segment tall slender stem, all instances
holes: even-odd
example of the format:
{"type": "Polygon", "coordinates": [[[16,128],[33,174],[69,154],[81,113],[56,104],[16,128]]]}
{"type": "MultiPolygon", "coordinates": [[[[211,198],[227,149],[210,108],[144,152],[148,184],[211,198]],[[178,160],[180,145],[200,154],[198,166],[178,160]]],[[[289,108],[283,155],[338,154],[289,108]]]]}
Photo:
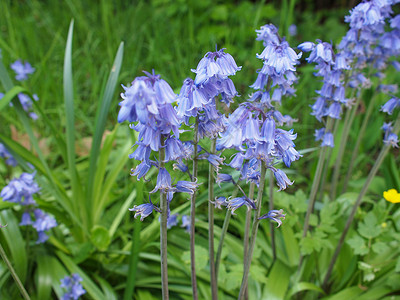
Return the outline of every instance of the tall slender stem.
{"type": "Polygon", "coordinates": [[[336,195],[339,176],[340,175],[341,163],[342,165],[344,151],[347,144],[347,140],[349,135],[350,129],[354,119],[355,113],[359,103],[361,97],[357,97],[356,103],[352,106],[352,110],[348,109],[346,113],[343,131],[341,137],[339,149],[334,170],[332,186],[331,184],[330,198],[332,202],[336,199],[336,195]]]}
{"type": "MultiPolygon", "coordinates": [[[[270,227],[271,241],[272,254],[273,258],[271,265],[273,265],[276,259],[276,253],[275,234],[274,225],[271,221],[270,223],[270,227]]],[[[274,178],[270,172],[269,181],[269,211],[273,210],[274,208],[273,188],[274,186],[274,178]]]]}
{"type": "MultiPolygon", "coordinates": [[[[215,261],[214,248],[214,207],[211,201],[214,201],[214,190],[215,176],[214,178],[215,167],[211,164],[209,164],[209,175],[208,194],[209,198],[208,205],[208,213],[209,235],[209,250],[210,272],[210,278],[212,299],[214,300],[218,299],[218,291],[216,277],[215,261]]],[[[216,139],[211,139],[211,148],[210,153],[215,155],[216,147],[216,139]]]]}
{"type": "Polygon", "coordinates": [[[4,250],[1,244],[0,245],[0,255],[7,266],[16,284],[19,289],[21,294],[25,300],[30,300],[30,298],[21,281],[18,275],[13,267],[4,250]]]}
{"type": "MultiPolygon", "coordinates": [[[[314,207],[317,192],[319,184],[321,179],[321,175],[323,168],[327,147],[325,146],[326,147],[321,147],[316,171],[313,181],[310,194],[308,206],[305,218],[302,238],[306,237],[309,227],[309,223],[310,217],[314,207]]],[[[303,261],[304,258],[302,254],[300,257],[298,268],[298,272],[300,271],[303,261]]],[[[326,127],[329,131],[332,125],[332,119],[328,118],[327,124],[326,127]]]]}
{"type": "MultiPolygon", "coordinates": [[[[160,207],[161,211],[160,230],[160,240],[161,262],[161,267],[162,289],[162,296],[163,300],[169,300],[168,281],[168,275],[167,252],[167,227],[168,211],[168,207],[167,194],[161,190],[160,195],[160,207]]],[[[159,161],[160,161],[159,165],[160,169],[165,167],[165,149],[164,147],[165,139],[163,135],[161,137],[161,146],[159,152],[159,161]]]]}
{"type": "Polygon", "coordinates": [[[247,258],[245,258],[245,266],[243,274],[241,286],[238,299],[240,300],[244,298],[245,291],[248,283],[248,279],[252,258],[255,245],[256,238],[258,230],[259,220],[261,210],[261,206],[264,189],[265,183],[266,167],[264,162],[261,162],[261,166],[260,179],[257,198],[257,205],[256,210],[254,215],[252,231],[250,240],[250,244],[247,258]]]}
{"type": "MultiPolygon", "coordinates": [[[[325,158],[326,150],[327,146],[320,148],[320,153],[316,171],[313,181],[313,182],[310,194],[309,202],[304,224],[302,237],[304,238],[306,236],[309,226],[309,222],[310,216],[313,210],[315,202],[316,194],[319,184],[321,177],[321,173],[322,171],[325,158]]],[[[332,119],[330,118],[329,118],[327,123],[328,123],[326,127],[327,127],[328,131],[332,123],[332,119]]]]}
{"type": "MultiPolygon", "coordinates": [[[[231,217],[232,214],[230,210],[226,210],[226,214],[221,232],[221,234],[217,252],[216,257],[215,267],[216,271],[216,281],[218,282],[219,267],[220,263],[223,245],[223,244],[227,231],[231,217]]],[[[232,195],[232,199],[236,197],[239,190],[237,186],[232,195]]]]}
{"type": "Polygon", "coordinates": [[[322,285],[324,289],[326,289],[334,266],[343,244],[346,236],[349,230],[357,209],[361,203],[364,196],[371,182],[383,161],[391,146],[387,144],[383,146],[383,147],[370,172],[356,201],[348,218],[344,229],[338,243],[329,265],[328,270],[326,274],[322,285]]]}
{"type": "MultiPolygon", "coordinates": [[[[196,190],[192,195],[191,200],[191,204],[190,227],[190,247],[191,269],[191,279],[192,287],[193,299],[197,300],[198,298],[197,283],[195,263],[195,217],[196,201],[197,193],[196,190]]],[[[193,143],[194,147],[193,158],[192,180],[196,180],[198,171],[198,146],[199,138],[198,134],[199,126],[199,120],[197,116],[195,120],[193,143]]]]}
{"type": "MultiPolygon", "coordinates": [[[[323,193],[325,189],[326,182],[327,176],[328,178],[329,162],[330,162],[333,151],[333,148],[329,147],[327,150],[324,167],[322,173],[319,188],[319,192],[316,194],[320,194],[319,195],[318,199],[321,201],[323,197],[323,193]]],[[[336,133],[338,129],[339,123],[337,118],[335,121],[335,123],[333,132],[333,136],[336,136],[336,133]]]]}
{"type": "MultiPolygon", "coordinates": [[[[247,210],[246,215],[245,225],[244,240],[244,260],[243,258],[244,267],[245,269],[245,265],[246,259],[248,256],[249,239],[250,225],[252,212],[251,210],[247,210]]],[[[249,196],[248,194],[249,199],[253,200],[254,194],[255,185],[253,181],[250,185],[249,192],[249,196]]],[[[248,289],[246,285],[245,298],[246,299],[248,299],[248,289]]]]}
{"type": "Polygon", "coordinates": [[[373,110],[376,97],[374,96],[373,95],[368,106],[362,125],[358,134],[355,146],[354,146],[347,173],[344,182],[342,193],[346,193],[348,185],[353,169],[358,153],[358,151],[365,133],[372,111],[373,110]]]}

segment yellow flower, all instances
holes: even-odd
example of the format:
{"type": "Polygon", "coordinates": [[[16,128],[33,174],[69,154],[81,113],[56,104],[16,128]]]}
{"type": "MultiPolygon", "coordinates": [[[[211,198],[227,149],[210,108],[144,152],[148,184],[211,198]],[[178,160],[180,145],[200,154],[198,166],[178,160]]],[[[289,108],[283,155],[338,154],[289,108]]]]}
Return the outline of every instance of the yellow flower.
{"type": "Polygon", "coordinates": [[[383,196],[385,199],[386,200],[392,203],[400,203],[400,193],[398,193],[396,189],[391,189],[387,191],[385,191],[383,192],[383,196]]]}

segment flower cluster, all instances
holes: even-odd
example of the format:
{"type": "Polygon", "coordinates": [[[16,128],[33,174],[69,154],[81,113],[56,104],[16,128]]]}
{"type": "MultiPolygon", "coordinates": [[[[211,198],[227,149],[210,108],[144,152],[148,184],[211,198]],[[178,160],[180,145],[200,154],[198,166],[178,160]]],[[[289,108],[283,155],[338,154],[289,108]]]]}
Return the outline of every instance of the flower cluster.
{"type": "Polygon", "coordinates": [[[28,79],[28,75],[31,74],[33,74],[35,70],[36,69],[32,67],[30,63],[25,61],[24,63],[20,60],[18,60],[16,61],[10,65],[11,69],[16,73],[15,79],[19,81],[23,81],[28,79]]]}
{"type": "MultiPolygon", "coordinates": [[[[28,75],[34,73],[35,69],[27,62],[22,63],[22,60],[18,60],[16,61],[10,65],[11,69],[16,73],[15,79],[19,81],[24,81],[28,79],[28,75]]],[[[38,118],[37,114],[33,112],[33,103],[30,97],[24,93],[20,93],[17,95],[23,109],[27,112],[32,119],[35,120],[38,118]]],[[[38,96],[35,94],[32,96],[35,101],[39,100],[38,96]]],[[[0,93],[0,100],[4,97],[4,93],[0,93]]],[[[12,104],[10,101],[10,106],[12,106],[12,104]]]]}
{"type": "MultiPolygon", "coordinates": [[[[342,105],[347,105],[351,102],[345,97],[345,92],[344,71],[350,68],[345,58],[339,54],[335,55],[331,44],[317,40],[316,43],[306,42],[299,45],[298,48],[305,52],[310,52],[309,56],[306,60],[310,63],[316,63],[316,71],[315,76],[323,77],[323,84],[320,90],[316,91],[318,96],[312,108],[312,115],[314,115],[318,121],[322,122],[322,118],[327,117],[334,119],[338,119],[341,117],[342,109],[342,105]]],[[[316,131],[315,136],[317,141],[321,140],[322,142],[321,146],[325,146],[334,147],[333,136],[329,129],[322,128],[317,130],[316,131]]]]}
{"type": "Polygon", "coordinates": [[[257,54],[257,58],[263,60],[263,68],[258,71],[258,76],[256,81],[253,85],[249,86],[257,91],[251,96],[250,101],[259,101],[264,107],[273,108],[272,102],[276,102],[280,104],[283,96],[293,96],[296,90],[292,88],[293,83],[297,81],[297,77],[295,76],[296,66],[299,62],[298,60],[302,54],[298,54],[291,48],[286,40],[279,38],[278,29],[272,24],[262,26],[260,30],[256,30],[257,34],[257,40],[263,41],[265,48],[261,54],[257,54]]]}
{"type": "Polygon", "coordinates": [[[214,139],[224,130],[221,113],[217,111],[216,102],[216,98],[220,97],[221,101],[229,106],[233,98],[238,95],[232,80],[228,77],[236,74],[241,69],[230,54],[223,51],[226,49],[221,49],[214,52],[208,52],[199,62],[197,68],[192,70],[196,75],[195,79],[187,78],[184,82],[177,100],[178,102],[177,112],[180,117],[184,119],[186,124],[189,124],[189,118],[198,116],[199,127],[198,134],[199,139],[206,137],[214,139]]]}
{"type": "Polygon", "coordinates": [[[52,228],[58,226],[55,218],[47,214],[40,209],[36,208],[37,204],[33,198],[33,195],[39,192],[40,188],[34,180],[35,173],[30,174],[28,173],[24,173],[18,178],[12,179],[7,186],[3,188],[0,194],[4,201],[6,201],[18,204],[26,208],[22,216],[22,219],[20,223],[21,226],[32,225],[36,230],[38,234],[38,238],[37,243],[44,243],[48,238],[46,233],[52,228]],[[34,217],[32,221],[32,213],[34,217]]]}
{"type": "Polygon", "coordinates": [[[81,283],[83,280],[79,275],[75,273],[70,276],[67,276],[62,279],[61,278],[61,283],[60,287],[66,290],[63,295],[61,299],[64,300],[75,300],[79,299],[82,295],[86,293],[86,290],[83,288],[81,283]]]}

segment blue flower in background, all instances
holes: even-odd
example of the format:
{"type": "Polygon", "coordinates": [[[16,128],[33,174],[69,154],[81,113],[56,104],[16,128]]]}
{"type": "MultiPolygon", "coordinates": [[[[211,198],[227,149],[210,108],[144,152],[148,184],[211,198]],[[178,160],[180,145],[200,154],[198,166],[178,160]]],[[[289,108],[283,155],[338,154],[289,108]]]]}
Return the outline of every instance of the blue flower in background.
{"type": "Polygon", "coordinates": [[[36,243],[44,243],[48,238],[48,237],[45,232],[50,230],[52,228],[57,226],[57,223],[54,217],[49,215],[45,213],[40,209],[35,209],[34,211],[35,221],[32,225],[36,230],[38,233],[39,238],[38,239],[36,243]]]}
{"type": "Polygon", "coordinates": [[[18,60],[16,61],[10,65],[11,69],[16,73],[16,77],[15,75],[16,80],[21,81],[28,79],[28,75],[34,73],[35,69],[29,64],[31,63],[25,62],[24,63],[20,60],[18,60]]]}
{"type": "Polygon", "coordinates": [[[182,223],[181,227],[184,227],[186,231],[186,232],[190,232],[191,227],[190,216],[184,215],[183,214],[181,221],[182,219],[182,223]]]}
{"type": "Polygon", "coordinates": [[[81,283],[83,280],[79,275],[75,273],[70,276],[67,276],[62,279],[61,278],[61,283],[60,287],[66,290],[63,295],[61,299],[64,300],[75,300],[79,299],[79,297],[86,293],[86,291],[83,287],[81,283]]]}
{"type": "Polygon", "coordinates": [[[4,158],[7,165],[16,167],[18,163],[17,162],[14,157],[13,157],[2,143],[0,143],[0,157],[4,158]]]}
{"type": "Polygon", "coordinates": [[[7,186],[3,188],[0,194],[4,201],[7,201],[20,204],[25,206],[28,205],[34,205],[37,203],[33,199],[33,195],[39,192],[40,188],[34,180],[35,173],[30,174],[28,173],[22,173],[19,178],[15,178],[11,180],[7,186]]]}
{"type": "Polygon", "coordinates": [[[280,227],[282,224],[282,220],[284,220],[286,215],[287,214],[283,214],[283,210],[281,209],[279,210],[272,210],[270,211],[266,214],[258,218],[259,220],[263,219],[267,219],[267,218],[278,223],[278,226],[276,227],[280,227]]]}

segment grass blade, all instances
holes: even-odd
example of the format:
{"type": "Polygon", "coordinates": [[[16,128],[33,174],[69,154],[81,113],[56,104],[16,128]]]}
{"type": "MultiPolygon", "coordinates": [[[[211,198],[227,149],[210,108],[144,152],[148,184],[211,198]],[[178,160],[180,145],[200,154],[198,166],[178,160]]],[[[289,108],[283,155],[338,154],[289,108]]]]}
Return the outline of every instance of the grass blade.
{"type": "MultiPolygon", "coordinates": [[[[72,20],[70,24],[65,52],[63,76],[63,81],[64,99],[66,119],[66,135],[67,155],[67,159],[69,174],[71,180],[72,192],[73,193],[72,202],[76,213],[81,213],[83,224],[86,224],[85,211],[81,207],[84,202],[83,202],[79,177],[75,165],[75,140],[74,107],[74,93],[72,71],[72,45],[74,21],[72,20]]],[[[90,210],[87,207],[87,212],[90,210]]],[[[88,202],[86,202],[87,206],[88,202]]]]}
{"type": "Polygon", "coordinates": [[[109,110],[116,86],[121,67],[123,56],[124,43],[121,42],[118,49],[105,89],[102,99],[101,104],[98,109],[97,112],[95,130],[93,138],[90,156],[89,170],[87,188],[87,193],[86,197],[94,206],[93,189],[95,188],[94,181],[96,172],[97,160],[99,155],[101,143],[109,110]]]}

